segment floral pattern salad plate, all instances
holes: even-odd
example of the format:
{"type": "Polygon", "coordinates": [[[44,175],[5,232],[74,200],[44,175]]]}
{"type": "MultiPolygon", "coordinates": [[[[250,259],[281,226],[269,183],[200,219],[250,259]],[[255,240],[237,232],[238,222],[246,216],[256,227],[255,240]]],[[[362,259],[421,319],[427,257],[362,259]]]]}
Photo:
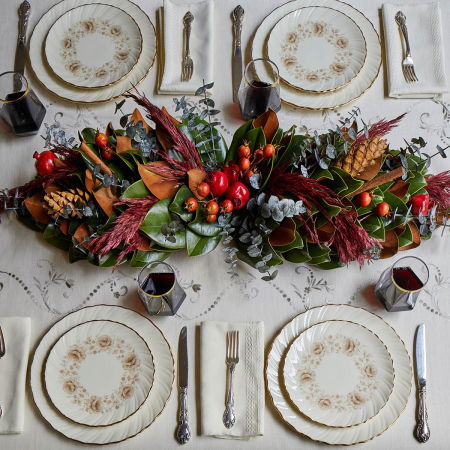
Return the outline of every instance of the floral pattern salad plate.
{"type": "Polygon", "coordinates": [[[286,389],[291,399],[300,411],[314,421],[332,427],[349,427],[361,424],[375,416],[386,404],[391,394],[394,384],[394,369],[391,357],[386,347],[373,332],[360,325],[345,321],[337,320],[324,322],[312,326],[304,331],[295,339],[287,353],[283,372],[286,389]]]}
{"type": "Polygon", "coordinates": [[[318,6],[301,8],[287,14],[273,27],[268,40],[268,58],[276,63],[280,71],[280,77],[287,83],[296,88],[317,93],[336,90],[348,84],[358,75],[364,64],[366,57],[366,42],[363,34],[357,24],[345,14],[331,8],[318,6]]]}
{"type": "Polygon", "coordinates": [[[87,322],[74,327],[61,336],[50,352],[45,366],[44,379],[48,394],[55,407],[67,418],[77,423],[93,427],[108,426],[125,420],[139,409],[148,397],[153,384],[155,368],[152,355],[146,342],[135,331],[123,324],[106,320],[87,322]]]}
{"type": "Polygon", "coordinates": [[[133,18],[121,9],[113,6],[95,3],[88,5],[83,5],[69,10],[58,19],[50,29],[45,42],[45,56],[50,67],[57,77],[67,84],[81,88],[100,88],[116,83],[128,75],[138,62],[142,51],[142,36],[139,27],[133,18]]]}

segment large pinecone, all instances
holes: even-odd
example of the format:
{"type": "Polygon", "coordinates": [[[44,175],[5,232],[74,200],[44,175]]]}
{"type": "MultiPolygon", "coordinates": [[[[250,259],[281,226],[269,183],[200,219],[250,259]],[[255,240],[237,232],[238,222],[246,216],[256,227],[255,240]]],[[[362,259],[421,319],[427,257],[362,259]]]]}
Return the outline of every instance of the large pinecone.
{"type": "Polygon", "coordinates": [[[385,151],[387,147],[386,139],[381,139],[381,135],[377,135],[372,139],[367,139],[357,146],[356,147],[352,146],[348,153],[341,159],[336,162],[335,166],[341,168],[353,176],[357,176],[369,166],[375,164],[375,160],[381,156],[385,151]]]}
{"type": "Polygon", "coordinates": [[[90,196],[87,192],[85,192],[80,189],[68,189],[70,190],[52,192],[44,196],[43,207],[47,214],[55,219],[60,217],[67,218],[83,217],[83,208],[87,206],[90,196]],[[70,211],[70,213],[67,207],[68,204],[70,211]]]}

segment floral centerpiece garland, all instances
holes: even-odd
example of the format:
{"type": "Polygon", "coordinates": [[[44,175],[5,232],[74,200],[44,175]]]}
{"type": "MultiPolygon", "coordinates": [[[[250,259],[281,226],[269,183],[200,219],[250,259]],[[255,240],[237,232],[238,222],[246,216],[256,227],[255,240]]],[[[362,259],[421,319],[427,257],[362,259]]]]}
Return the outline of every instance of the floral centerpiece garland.
{"type": "Polygon", "coordinates": [[[285,260],[294,263],[308,263],[322,269],[336,269],[355,260],[361,265],[368,261],[391,257],[399,251],[415,248],[439,227],[445,230],[450,209],[450,171],[433,176],[427,172],[432,158],[438,155],[445,157],[445,149],[438,146],[436,154],[431,156],[424,153],[425,141],[421,138],[405,141],[405,148],[391,150],[383,137],[396,126],[403,116],[390,121],[382,120],[368,127],[363,120],[361,130],[357,125],[360,110],[356,108],[333,130],[321,135],[298,134],[295,126],[286,131],[280,128],[276,114],[270,110],[258,118],[245,123],[235,133],[229,149],[216,127],[219,123],[213,119],[218,113],[213,100],[205,95],[212,83],[201,87],[196,94],[202,96],[199,106],[189,106],[184,98],[174,99],[177,111],[182,112],[181,123],[136,91],[126,95],[143,108],[147,119],[155,124],[153,129],[136,108],[132,114],[123,114],[124,100],[115,106],[121,112],[120,129],[115,129],[110,122],[104,134],[89,127],[80,132],[78,146],[74,138],[66,139],[64,133],[46,125],[45,152],[34,154],[38,173],[35,179],[22,186],[0,191],[0,214],[13,209],[20,222],[41,233],[49,244],[69,252],[69,262],[87,259],[93,265],[112,268],[129,260],[131,267],[141,267],[149,262],[165,260],[175,251],[186,248],[189,257],[204,255],[215,249],[223,239],[225,258],[230,267],[229,274],[234,278],[238,259],[258,269],[266,280],[272,280],[278,272],[274,268],[285,260]]]}

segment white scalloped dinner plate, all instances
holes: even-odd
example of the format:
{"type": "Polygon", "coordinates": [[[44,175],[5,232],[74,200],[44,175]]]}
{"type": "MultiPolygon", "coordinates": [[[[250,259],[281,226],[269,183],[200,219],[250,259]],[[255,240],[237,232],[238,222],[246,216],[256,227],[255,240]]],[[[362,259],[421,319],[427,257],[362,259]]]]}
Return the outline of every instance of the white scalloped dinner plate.
{"type": "Polygon", "coordinates": [[[87,322],[74,327],[61,336],[51,350],[45,365],[44,378],[47,392],[54,406],[66,417],[77,423],[93,427],[108,426],[125,420],[140,408],[149,395],[154,379],[154,367],[152,354],[146,342],[132,329],[118,322],[101,320],[87,322]]]}
{"type": "Polygon", "coordinates": [[[155,28],[146,14],[135,4],[127,0],[62,0],[47,11],[37,23],[31,35],[29,47],[29,55],[31,66],[37,78],[46,89],[61,98],[78,103],[89,103],[104,102],[119,97],[128,90],[132,89],[132,85],[138,85],[147,75],[154,63],[157,52],[157,40],[155,28]],[[68,11],[81,5],[94,3],[105,4],[119,8],[132,17],[137,24],[142,34],[142,53],[137,64],[128,75],[118,82],[106,87],[91,89],[81,89],[62,82],[53,72],[45,60],[45,40],[50,29],[57,19],[68,11]]]}
{"type": "Polygon", "coordinates": [[[385,432],[397,420],[404,410],[408,402],[412,386],[412,370],[410,358],[403,342],[392,327],[387,324],[383,319],[364,309],[345,305],[326,305],[313,308],[297,316],[283,328],[275,338],[270,349],[266,362],[266,383],[273,404],[284,421],[290,425],[295,431],[316,441],[332,445],[351,445],[366,442],[385,432]],[[357,323],[369,329],[379,337],[387,347],[392,358],[395,370],[394,388],[387,403],[375,417],[360,425],[347,428],[335,428],[316,423],[300,413],[291,401],[283,383],[283,367],[284,359],[289,347],[298,335],[311,326],[329,320],[344,320],[357,323]]]}
{"type": "Polygon", "coordinates": [[[56,430],[68,438],[82,443],[93,444],[107,444],[120,442],[135,436],[142,431],[150,426],[161,413],[170,397],[175,374],[173,357],[169,344],[159,329],[148,319],[136,312],[119,306],[100,305],[100,306],[87,307],[69,314],[54,325],[41,340],[35,352],[31,368],[31,376],[30,383],[34,401],[43,418],[56,430]],[[45,361],[51,349],[61,336],[76,325],[93,320],[108,320],[122,323],[137,332],[145,341],[151,349],[156,370],[154,382],[148,398],[137,412],[122,422],[106,427],[91,427],[75,423],[65,417],[54,407],[46,393],[43,374],[45,361]]]}
{"type": "Polygon", "coordinates": [[[129,74],[137,63],[142,52],[142,37],[139,27],[132,17],[120,9],[109,5],[95,3],[77,7],[65,13],[53,24],[48,33],[45,43],[45,56],[50,67],[57,76],[64,82],[76,87],[87,88],[96,88],[108,86],[117,82],[129,74]]]}
{"type": "Polygon", "coordinates": [[[280,94],[283,101],[293,106],[315,110],[331,109],[346,105],[358,98],[371,87],[379,73],[382,58],[381,45],[378,34],[369,20],[360,12],[348,4],[335,0],[294,0],[277,8],[265,18],[256,31],[252,44],[252,59],[261,58],[267,58],[267,44],[270,33],[279,20],[291,12],[301,8],[312,6],[319,6],[331,8],[344,14],[354,21],[364,35],[367,47],[367,53],[365,62],[360,72],[349,84],[337,90],[318,94],[305,92],[295,88],[280,80],[280,94]]]}
{"type": "Polygon", "coordinates": [[[316,6],[297,9],[285,16],[273,27],[268,40],[268,57],[279,67],[281,79],[292,86],[306,91],[318,93],[339,89],[352,81],[362,68],[366,57],[366,45],[364,37],[360,29],[353,20],[343,13],[330,8],[316,6]]]}
{"type": "Polygon", "coordinates": [[[335,320],[323,322],[309,327],[298,336],[291,345],[286,355],[283,373],[285,385],[290,398],[301,412],[314,421],[332,427],[349,427],[361,424],[372,418],[386,405],[394,385],[394,369],[391,357],[384,343],[372,332],[361,325],[346,321],[335,320]]]}

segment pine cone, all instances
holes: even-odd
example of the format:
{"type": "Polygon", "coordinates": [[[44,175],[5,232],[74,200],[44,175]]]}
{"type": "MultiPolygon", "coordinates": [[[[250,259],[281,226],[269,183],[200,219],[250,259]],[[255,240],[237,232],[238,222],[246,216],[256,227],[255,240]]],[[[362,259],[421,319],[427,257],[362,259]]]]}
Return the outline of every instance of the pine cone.
{"type": "Polygon", "coordinates": [[[68,189],[70,190],[52,192],[44,196],[43,207],[47,214],[55,219],[60,217],[67,218],[83,217],[83,208],[87,206],[87,203],[90,199],[90,195],[80,189],[68,189]],[[70,214],[67,210],[66,205],[69,205],[70,209],[70,214]]]}
{"type": "Polygon", "coordinates": [[[381,156],[385,151],[387,147],[386,139],[381,139],[381,135],[377,135],[372,139],[366,139],[361,144],[356,147],[352,146],[349,152],[342,158],[335,163],[335,166],[341,168],[353,176],[357,176],[364,171],[367,166],[375,164],[375,160],[381,156]]]}

